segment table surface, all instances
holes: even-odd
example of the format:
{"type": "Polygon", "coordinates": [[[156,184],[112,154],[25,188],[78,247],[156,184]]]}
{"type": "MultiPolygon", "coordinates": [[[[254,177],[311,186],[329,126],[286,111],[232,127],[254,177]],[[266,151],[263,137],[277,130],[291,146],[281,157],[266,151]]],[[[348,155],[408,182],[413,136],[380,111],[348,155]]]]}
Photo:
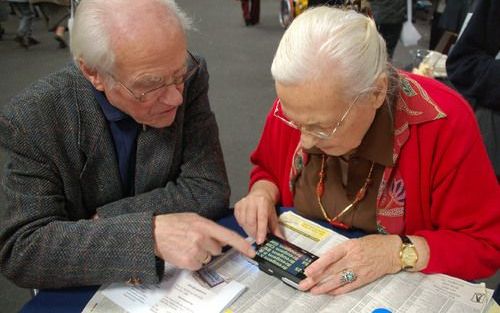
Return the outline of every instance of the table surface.
{"type": "MultiPolygon", "coordinates": [[[[20,313],[42,313],[46,312],[55,313],[80,313],[88,302],[100,286],[88,286],[86,287],[69,288],[48,290],[40,290],[38,294],[22,307],[20,313]]],[[[231,215],[218,220],[219,224],[236,231],[243,236],[247,236],[243,230],[237,223],[233,215],[231,215]]],[[[352,238],[360,237],[364,235],[364,232],[357,230],[350,230],[348,231],[336,228],[335,231],[347,237],[352,238]]],[[[494,297],[498,304],[500,293],[499,287],[496,289],[494,297]]],[[[331,228],[329,224],[324,221],[314,221],[326,227],[331,228]]],[[[280,213],[289,210],[289,208],[280,208],[280,213]]]]}

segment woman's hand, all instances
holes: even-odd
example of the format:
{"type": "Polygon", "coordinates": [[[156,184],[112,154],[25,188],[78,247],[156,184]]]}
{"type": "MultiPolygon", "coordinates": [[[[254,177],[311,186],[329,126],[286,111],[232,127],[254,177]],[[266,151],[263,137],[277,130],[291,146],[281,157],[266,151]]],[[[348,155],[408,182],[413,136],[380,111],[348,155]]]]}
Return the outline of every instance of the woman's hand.
{"type": "Polygon", "coordinates": [[[303,290],[309,290],[314,294],[322,294],[327,293],[333,295],[337,295],[345,293],[363,286],[387,274],[399,272],[401,268],[399,253],[401,245],[401,239],[396,235],[371,235],[356,239],[351,239],[336,246],[324,254],[316,261],[309,266],[305,271],[307,278],[302,281],[299,286],[303,290]]]}
{"type": "Polygon", "coordinates": [[[257,181],[252,187],[252,188],[248,195],[236,203],[234,213],[236,220],[249,236],[255,238],[257,244],[261,244],[265,240],[268,230],[275,235],[283,238],[279,226],[278,218],[275,207],[279,192],[277,187],[272,182],[266,181],[257,181]]]}

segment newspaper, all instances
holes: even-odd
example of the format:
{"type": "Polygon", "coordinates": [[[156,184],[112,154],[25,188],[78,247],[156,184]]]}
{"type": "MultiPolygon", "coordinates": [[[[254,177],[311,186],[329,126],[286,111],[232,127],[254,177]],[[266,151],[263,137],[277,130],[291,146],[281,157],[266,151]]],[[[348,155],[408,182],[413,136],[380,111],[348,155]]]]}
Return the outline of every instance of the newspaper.
{"type": "MultiPolygon", "coordinates": [[[[464,312],[479,313],[484,312],[493,292],[482,284],[474,284],[442,274],[429,275],[404,272],[386,276],[364,287],[341,296],[315,295],[293,289],[276,278],[260,271],[254,261],[245,257],[234,250],[230,250],[223,256],[216,259],[205,269],[223,277],[225,284],[239,284],[225,288],[231,292],[222,298],[225,304],[216,308],[213,312],[228,307],[222,312],[255,313],[279,312],[298,313],[318,312],[322,313],[331,312],[341,313],[345,312],[370,313],[377,308],[385,308],[394,313],[431,312],[450,313],[464,312]]],[[[87,305],[83,313],[170,312],[208,312],[209,305],[208,300],[204,300],[203,309],[198,306],[182,307],[178,304],[184,300],[172,296],[172,288],[166,288],[170,284],[186,284],[185,277],[192,279],[193,273],[174,269],[174,273],[183,273],[180,280],[167,275],[162,286],[143,286],[139,287],[121,286],[113,292],[113,285],[101,288],[87,305]],[[145,293],[150,298],[134,304],[130,299],[143,299],[145,293]],[[154,289],[134,295],[139,289],[154,289]]],[[[321,255],[327,250],[348,239],[329,229],[323,227],[292,212],[285,212],[280,217],[280,224],[287,240],[317,255],[321,255]]],[[[222,291],[219,289],[211,289],[212,298],[222,291]]],[[[202,288],[191,281],[191,286],[197,285],[196,289],[202,288]]]]}
{"type": "MultiPolygon", "coordinates": [[[[486,288],[484,284],[474,284],[442,274],[428,275],[417,273],[402,272],[392,275],[388,275],[364,287],[341,296],[334,297],[327,295],[316,296],[290,288],[279,280],[260,271],[251,261],[247,259],[247,266],[243,266],[245,258],[235,253],[228,264],[223,264],[217,269],[231,276],[236,280],[247,286],[247,291],[231,305],[227,312],[255,313],[270,312],[291,312],[295,313],[308,312],[343,312],[370,313],[377,308],[385,308],[394,313],[438,312],[442,313],[449,312],[483,312],[492,296],[492,290],[486,288]]],[[[325,251],[346,240],[347,238],[291,212],[285,212],[279,217],[287,240],[317,255],[321,255],[325,251]]]]}

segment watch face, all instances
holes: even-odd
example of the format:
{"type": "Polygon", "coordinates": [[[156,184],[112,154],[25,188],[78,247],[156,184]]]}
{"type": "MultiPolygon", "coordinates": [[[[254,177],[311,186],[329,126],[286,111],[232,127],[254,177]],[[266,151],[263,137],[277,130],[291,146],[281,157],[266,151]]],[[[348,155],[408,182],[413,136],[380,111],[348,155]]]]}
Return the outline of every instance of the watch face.
{"type": "Polygon", "coordinates": [[[409,267],[413,267],[417,261],[418,257],[416,250],[413,246],[409,247],[404,247],[403,249],[401,258],[404,264],[405,269],[406,268],[409,267]]]}

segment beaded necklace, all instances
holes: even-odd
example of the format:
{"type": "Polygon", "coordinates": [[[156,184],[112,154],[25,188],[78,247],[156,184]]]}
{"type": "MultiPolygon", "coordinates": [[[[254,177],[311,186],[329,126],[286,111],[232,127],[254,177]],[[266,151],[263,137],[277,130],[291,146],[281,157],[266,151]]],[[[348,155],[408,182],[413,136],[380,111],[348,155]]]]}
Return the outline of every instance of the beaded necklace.
{"type": "Polygon", "coordinates": [[[324,193],[324,182],[326,178],[326,163],[327,157],[324,153],[322,156],[321,168],[319,174],[319,180],[316,187],[316,195],[319,206],[324,217],[331,225],[344,229],[349,229],[350,226],[342,222],[337,220],[344,215],[354,207],[355,207],[363,200],[366,195],[367,190],[372,181],[372,175],[374,167],[374,163],[372,160],[370,169],[368,174],[362,187],[358,191],[353,202],[346,207],[338,214],[332,218],[329,217],[322,203],[321,198],[324,193]]]}

